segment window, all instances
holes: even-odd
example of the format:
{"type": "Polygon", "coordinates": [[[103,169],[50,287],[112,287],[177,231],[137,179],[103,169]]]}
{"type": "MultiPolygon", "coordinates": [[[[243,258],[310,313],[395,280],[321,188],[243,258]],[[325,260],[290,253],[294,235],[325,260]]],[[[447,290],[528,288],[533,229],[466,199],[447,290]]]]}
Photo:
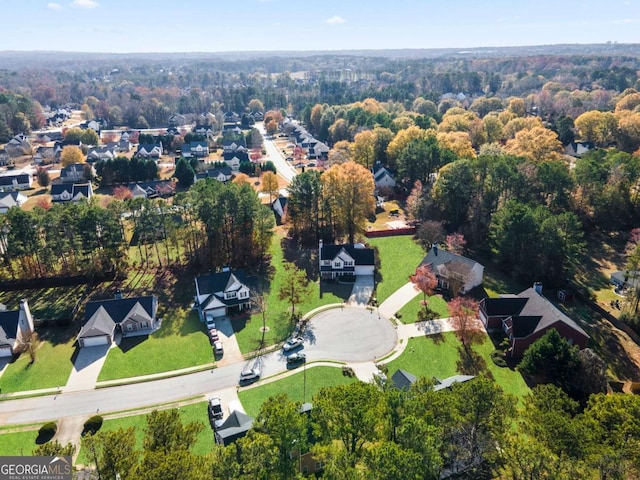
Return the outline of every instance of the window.
{"type": "Polygon", "coordinates": [[[302,474],[307,475],[308,473],[308,465],[303,465],[302,468],[302,474]]]}
{"type": "Polygon", "coordinates": [[[345,261],[344,264],[345,267],[350,267],[354,266],[354,261],[345,261]]]}
{"type": "Polygon", "coordinates": [[[338,268],[336,269],[342,268],[342,262],[338,261],[335,261],[333,264],[333,268],[338,268]]]}
{"type": "Polygon", "coordinates": [[[242,291],[240,292],[239,293],[239,298],[247,298],[248,296],[248,292],[246,291],[242,291]]]}
{"type": "Polygon", "coordinates": [[[317,471],[322,469],[322,462],[320,461],[316,461],[315,464],[315,470],[317,471]]]}
{"type": "Polygon", "coordinates": [[[229,299],[236,298],[237,294],[237,292],[233,291],[231,292],[225,292],[225,299],[229,299]]]}
{"type": "Polygon", "coordinates": [[[325,266],[329,266],[331,265],[331,261],[329,260],[322,260],[322,265],[325,266]]]}

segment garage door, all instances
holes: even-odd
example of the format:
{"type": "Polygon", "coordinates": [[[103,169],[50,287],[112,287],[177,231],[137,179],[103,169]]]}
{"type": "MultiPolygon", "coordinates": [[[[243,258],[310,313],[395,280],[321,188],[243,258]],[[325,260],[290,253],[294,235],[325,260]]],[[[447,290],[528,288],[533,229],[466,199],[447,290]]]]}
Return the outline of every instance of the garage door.
{"type": "Polygon", "coordinates": [[[210,315],[214,317],[221,317],[225,315],[225,308],[218,308],[216,309],[208,310],[206,311],[206,315],[210,315]]]}
{"type": "Polygon", "coordinates": [[[0,347],[0,357],[9,357],[12,355],[11,348],[9,347],[0,347]]]}
{"type": "Polygon", "coordinates": [[[87,337],[82,339],[82,346],[85,347],[97,346],[102,345],[106,345],[110,343],[110,338],[106,335],[102,335],[104,336],[91,337],[87,337]]]}

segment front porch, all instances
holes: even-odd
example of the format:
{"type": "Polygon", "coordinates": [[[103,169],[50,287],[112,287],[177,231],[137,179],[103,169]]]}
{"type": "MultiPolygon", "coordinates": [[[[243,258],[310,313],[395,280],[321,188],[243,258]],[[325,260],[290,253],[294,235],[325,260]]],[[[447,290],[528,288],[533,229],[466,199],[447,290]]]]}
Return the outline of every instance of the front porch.
{"type": "Polygon", "coordinates": [[[158,318],[151,322],[150,326],[145,328],[133,329],[134,328],[117,329],[115,337],[117,344],[118,342],[118,333],[122,333],[121,334],[120,338],[127,338],[129,337],[150,335],[160,329],[162,324],[162,318],[158,318]]]}

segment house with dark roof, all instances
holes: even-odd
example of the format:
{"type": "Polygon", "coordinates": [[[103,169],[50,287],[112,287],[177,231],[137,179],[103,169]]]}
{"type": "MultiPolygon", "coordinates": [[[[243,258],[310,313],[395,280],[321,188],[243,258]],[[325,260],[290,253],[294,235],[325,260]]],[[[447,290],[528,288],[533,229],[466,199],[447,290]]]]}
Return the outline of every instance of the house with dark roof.
{"type": "Polygon", "coordinates": [[[51,196],[53,202],[64,202],[73,201],[71,202],[87,201],[92,198],[93,194],[92,184],[89,182],[87,183],[75,183],[55,184],[51,186],[51,196]]]}
{"type": "Polygon", "coordinates": [[[214,128],[208,125],[196,125],[193,130],[194,133],[208,137],[211,137],[214,133],[214,128]]]}
{"type": "Polygon", "coordinates": [[[520,358],[531,344],[541,337],[550,329],[554,329],[572,345],[577,345],[580,349],[585,348],[590,337],[577,323],[562,312],[542,294],[542,285],[537,282],[534,286],[516,295],[507,295],[492,299],[481,299],[479,317],[487,329],[501,328],[507,336],[510,344],[508,355],[515,358],[520,358]]]}
{"type": "Polygon", "coordinates": [[[201,179],[212,178],[216,180],[224,183],[230,181],[233,177],[231,168],[228,165],[223,167],[216,167],[205,170],[206,171],[196,173],[194,178],[194,182],[201,179]]]}
{"type": "Polygon", "coordinates": [[[245,436],[252,427],[253,425],[253,418],[238,410],[234,410],[225,420],[220,426],[215,429],[214,436],[216,443],[223,446],[226,446],[245,436]]]}
{"type": "Polygon", "coordinates": [[[107,146],[97,147],[90,150],[87,156],[87,161],[91,162],[100,161],[100,160],[105,161],[111,160],[116,157],[116,146],[114,145],[112,146],[107,146]]]}
{"type": "Polygon", "coordinates": [[[614,272],[610,275],[610,282],[616,286],[616,290],[624,293],[624,290],[631,288],[637,288],[640,284],[640,271],[634,270],[628,270],[624,271],[620,271],[614,272]]]}
{"type": "Polygon", "coordinates": [[[166,198],[175,194],[175,183],[169,180],[158,180],[154,181],[131,183],[127,187],[132,193],[133,198],[166,198]]]}
{"type": "Polygon", "coordinates": [[[429,265],[438,280],[438,287],[456,294],[465,294],[475,287],[482,284],[483,278],[484,266],[473,260],[466,257],[443,250],[434,245],[423,260],[420,265],[429,265]]]}
{"type": "Polygon", "coordinates": [[[385,188],[395,188],[396,184],[396,181],[393,175],[384,167],[381,167],[374,171],[374,181],[376,189],[385,188]]]}
{"type": "Polygon", "coordinates": [[[123,337],[149,335],[161,328],[161,319],[156,317],[157,309],[157,296],[148,296],[128,298],[123,298],[118,291],[114,299],[87,302],[85,313],[85,322],[77,338],[78,343],[80,347],[85,347],[103,345],[108,345],[116,340],[116,333],[120,333],[123,337]]]}
{"type": "Polygon", "coordinates": [[[187,144],[183,144],[181,152],[184,158],[193,158],[191,157],[200,158],[206,158],[209,154],[209,149],[207,141],[194,141],[187,144]]]}
{"type": "Polygon", "coordinates": [[[7,311],[5,306],[0,303],[0,358],[11,357],[21,352],[34,329],[34,324],[27,300],[23,298],[20,302],[18,310],[11,311],[7,311]]]}
{"type": "MultiPolygon", "coordinates": [[[[396,388],[402,390],[408,390],[417,380],[416,376],[402,369],[399,369],[392,375],[391,380],[396,388]]],[[[473,379],[476,376],[468,375],[455,375],[442,380],[436,377],[433,377],[434,382],[433,391],[440,391],[449,388],[457,383],[463,383],[473,379]]]]}
{"type": "Polygon", "coordinates": [[[286,208],[288,199],[285,195],[280,195],[271,203],[271,207],[274,213],[277,225],[282,225],[284,216],[286,215],[286,208]]]}
{"type": "Polygon", "coordinates": [[[75,183],[86,182],[88,181],[87,174],[95,175],[95,172],[92,166],[84,163],[77,163],[73,164],[67,165],[61,169],[60,174],[60,180],[65,183],[75,183]]]}
{"type": "Polygon", "coordinates": [[[592,142],[570,142],[565,148],[565,153],[568,155],[579,158],[585,153],[594,149],[595,149],[595,144],[592,142]]]}
{"type": "Polygon", "coordinates": [[[244,138],[239,138],[233,139],[229,138],[225,138],[222,142],[223,152],[234,152],[242,149],[246,150],[246,142],[244,138]]]}
{"type": "Polygon", "coordinates": [[[200,318],[203,322],[206,317],[220,317],[251,309],[250,300],[250,289],[246,278],[242,270],[231,270],[226,268],[221,272],[200,276],[195,279],[196,294],[195,301],[195,306],[199,312],[200,318]]]}
{"type": "Polygon", "coordinates": [[[21,190],[31,188],[33,181],[31,174],[22,172],[8,175],[4,175],[0,176],[0,191],[10,191],[21,190]]]}
{"type": "Polygon", "coordinates": [[[231,169],[233,171],[238,171],[241,162],[249,162],[250,160],[247,150],[237,150],[233,152],[223,152],[223,159],[231,169]]]}
{"type": "Polygon", "coordinates": [[[263,112],[255,111],[249,114],[254,120],[256,122],[263,121],[264,119],[264,114],[263,112]]]}
{"type": "Polygon", "coordinates": [[[330,149],[327,145],[322,142],[318,142],[308,148],[307,155],[308,159],[320,159],[324,160],[328,159],[328,154],[330,149]]]}
{"type": "Polygon", "coordinates": [[[158,143],[156,144],[139,144],[135,155],[143,158],[150,159],[158,159],[161,157],[163,150],[162,143],[158,143]]]}
{"type": "Polygon", "coordinates": [[[363,244],[353,244],[335,245],[337,244],[324,245],[322,240],[319,241],[319,269],[321,278],[328,278],[333,279],[345,275],[363,276],[364,275],[373,275],[375,268],[375,261],[374,250],[370,248],[366,248],[363,244]]]}
{"type": "Polygon", "coordinates": [[[10,208],[15,207],[20,207],[27,201],[28,197],[21,193],[16,191],[12,192],[0,192],[0,213],[6,213],[10,208]]]}
{"type": "Polygon", "coordinates": [[[229,112],[224,113],[224,122],[227,123],[235,123],[239,121],[240,117],[237,113],[232,111],[227,111],[229,112]]]}
{"type": "Polygon", "coordinates": [[[39,146],[34,157],[34,162],[37,164],[49,164],[55,161],[55,152],[54,147],[50,146],[39,146]]]}

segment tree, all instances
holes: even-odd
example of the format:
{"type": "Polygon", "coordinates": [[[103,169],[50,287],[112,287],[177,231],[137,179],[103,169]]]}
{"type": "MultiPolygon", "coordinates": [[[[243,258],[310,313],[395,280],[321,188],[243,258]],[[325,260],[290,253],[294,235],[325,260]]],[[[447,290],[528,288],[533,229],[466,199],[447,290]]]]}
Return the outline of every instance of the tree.
{"type": "Polygon", "coordinates": [[[250,184],[249,176],[247,174],[243,173],[239,173],[233,177],[232,183],[237,185],[250,184]]]}
{"type": "Polygon", "coordinates": [[[458,337],[462,343],[465,349],[468,349],[469,344],[472,339],[472,332],[478,329],[476,327],[479,309],[479,304],[475,299],[468,297],[463,297],[459,296],[449,302],[449,308],[451,321],[458,337]]]}
{"type": "Polygon", "coordinates": [[[535,162],[540,162],[552,160],[560,160],[562,151],[562,145],[556,133],[542,126],[537,126],[529,130],[522,130],[516,133],[514,138],[508,141],[506,145],[505,151],[513,155],[523,157],[535,162]]]}
{"type": "Polygon", "coordinates": [[[127,428],[129,429],[107,430],[98,432],[96,435],[89,435],[82,438],[82,447],[87,449],[89,459],[95,464],[99,478],[115,479],[118,474],[122,480],[136,478],[132,474],[139,457],[139,453],[135,448],[136,440],[134,427],[127,428]]]}
{"type": "Polygon", "coordinates": [[[420,224],[416,233],[416,237],[424,249],[427,252],[431,249],[433,245],[442,243],[445,239],[445,230],[442,222],[429,220],[420,224]]]}
{"type": "Polygon", "coordinates": [[[250,112],[264,112],[264,106],[262,102],[258,99],[254,99],[256,98],[250,100],[248,104],[248,108],[250,112]]]}
{"type": "Polygon", "coordinates": [[[443,218],[447,219],[449,224],[452,229],[456,229],[467,220],[472,197],[472,192],[475,190],[477,181],[474,174],[471,161],[464,159],[455,161],[444,166],[440,170],[432,192],[432,196],[436,206],[439,208],[443,218]]]}
{"type": "Polygon", "coordinates": [[[423,459],[420,454],[414,451],[403,448],[394,442],[385,441],[366,451],[364,458],[364,462],[367,468],[364,478],[374,480],[381,480],[414,479],[416,480],[425,478],[422,466],[423,459]]]}
{"type": "Polygon", "coordinates": [[[461,233],[456,232],[447,236],[445,240],[447,250],[455,254],[460,255],[464,253],[465,246],[467,242],[464,237],[461,233]]]}
{"type": "Polygon", "coordinates": [[[32,455],[37,456],[72,456],[75,454],[76,448],[74,444],[70,442],[65,445],[60,444],[60,442],[56,440],[53,440],[40,445],[33,450],[32,455]]]}
{"type": "Polygon", "coordinates": [[[307,276],[305,271],[300,269],[293,263],[285,263],[284,267],[285,273],[278,295],[279,300],[286,300],[291,306],[291,316],[292,320],[295,320],[295,307],[311,294],[311,290],[307,276]]]}
{"type": "Polygon", "coordinates": [[[579,365],[579,360],[577,354],[578,348],[569,344],[555,329],[550,329],[540,338],[533,343],[525,352],[518,366],[519,370],[525,374],[538,377],[545,383],[550,383],[559,387],[566,391],[570,391],[570,385],[576,375],[579,365]]]}
{"type": "Polygon", "coordinates": [[[335,233],[346,233],[349,243],[354,243],[356,234],[364,231],[365,221],[375,212],[374,187],[373,175],[364,167],[351,161],[346,163],[332,166],[321,176],[323,200],[329,205],[332,216],[332,222],[336,226],[335,233]]]}
{"type": "Polygon", "coordinates": [[[428,297],[433,295],[434,291],[438,284],[437,279],[430,265],[419,265],[413,275],[409,276],[409,280],[414,284],[414,288],[422,292],[423,296],[422,304],[424,307],[424,319],[428,318],[429,311],[428,302],[428,297]]]}
{"type": "Polygon", "coordinates": [[[112,196],[116,199],[122,201],[124,201],[133,198],[133,194],[129,188],[125,186],[118,186],[113,189],[113,191],[112,196]]]}
{"type": "Polygon", "coordinates": [[[269,203],[273,202],[273,196],[277,196],[279,192],[279,185],[277,177],[272,171],[268,171],[263,174],[262,178],[262,182],[261,191],[269,195],[269,203]]]}
{"type": "Polygon", "coordinates": [[[370,170],[373,166],[376,159],[375,154],[376,136],[374,132],[370,130],[365,130],[355,135],[353,143],[351,147],[351,156],[352,160],[370,170]]]}
{"type": "Polygon", "coordinates": [[[85,162],[85,157],[80,147],[73,145],[68,145],[63,147],[60,158],[61,163],[62,167],[74,164],[83,163],[85,162]]]}
{"type": "Polygon", "coordinates": [[[277,477],[272,473],[276,471],[279,457],[279,451],[272,438],[268,435],[252,429],[247,435],[238,441],[238,446],[240,453],[240,463],[243,474],[241,478],[261,480],[269,480],[282,477],[277,477]]]}
{"type": "Polygon", "coordinates": [[[41,187],[46,187],[50,185],[50,176],[48,170],[44,168],[40,167],[38,167],[37,172],[37,178],[38,182],[41,187]]]}
{"type": "Polygon", "coordinates": [[[188,188],[193,184],[194,180],[195,173],[193,169],[189,163],[186,159],[181,157],[177,160],[176,165],[174,176],[178,179],[178,181],[183,188],[188,188]]]}
{"type": "Polygon", "coordinates": [[[322,186],[320,179],[321,173],[315,170],[309,170],[295,176],[287,188],[289,194],[289,198],[287,204],[287,215],[290,226],[290,236],[304,244],[316,243],[320,237],[320,209],[322,186]]]}
{"type": "Polygon", "coordinates": [[[425,209],[425,202],[423,186],[421,180],[416,180],[410,194],[407,198],[405,208],[405,213],[408,219],[413,222],[419,221],[423,218],[423,214],[425,209]]]}

